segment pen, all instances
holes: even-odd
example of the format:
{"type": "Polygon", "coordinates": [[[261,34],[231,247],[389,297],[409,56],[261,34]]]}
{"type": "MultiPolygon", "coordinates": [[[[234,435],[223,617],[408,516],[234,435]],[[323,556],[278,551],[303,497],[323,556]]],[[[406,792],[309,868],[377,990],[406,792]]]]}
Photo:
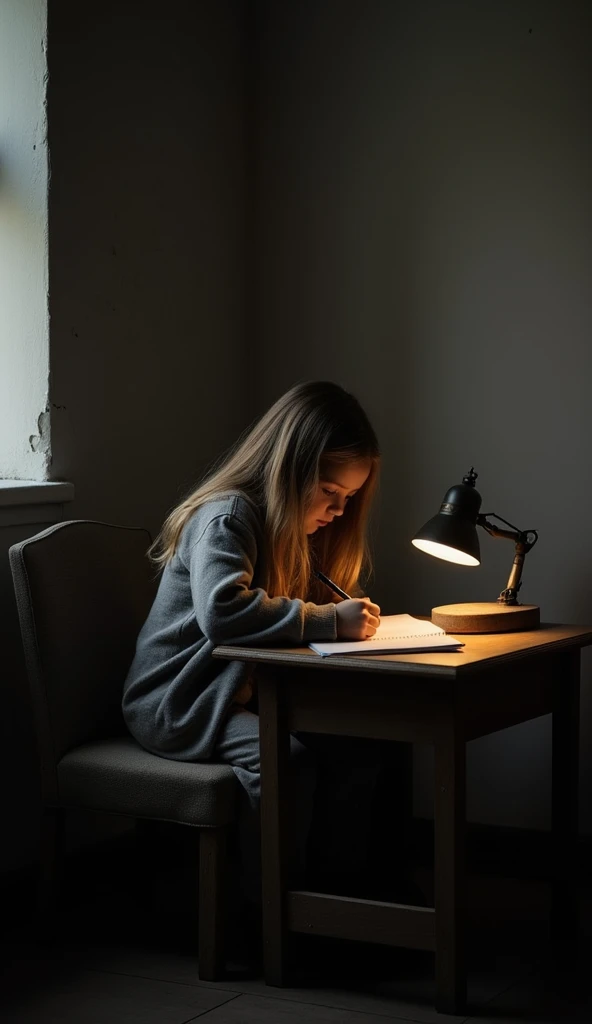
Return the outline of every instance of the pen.
{"type": "Polygon", "coordinates": [[[347,600],[351,600],[350,596],[325,575],[321,572],[313,569],[313,575],[315,576],[328,587],[339,596],[347,600]]]}

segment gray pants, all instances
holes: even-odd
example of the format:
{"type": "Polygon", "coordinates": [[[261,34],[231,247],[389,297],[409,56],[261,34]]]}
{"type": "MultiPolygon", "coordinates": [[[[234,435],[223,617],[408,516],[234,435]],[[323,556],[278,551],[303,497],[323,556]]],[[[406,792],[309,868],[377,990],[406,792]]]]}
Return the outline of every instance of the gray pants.
{"type": "MultiPolygon", "coordinates": [[[[288,773],[288,868],[291,886],[301,886],[305,872],[311,827],[314,821],[312,840],[321,877],[333,872],[333,866],[337,864],[342,875],[356,868],[364,860],[370,821],[371,802],[369,798],[379,772],[379,762],[370,741],[360,741],[353,738],[300,733],[290,737],[290,755],[288,773]]],[[[219,733],[213,760],[231,765],[241,785],[238,820],[241,891],[250,902],[259,903],[261,898],[260,833],[260,779],[259,718],[254,712],[234,704],[219,733]]]]}

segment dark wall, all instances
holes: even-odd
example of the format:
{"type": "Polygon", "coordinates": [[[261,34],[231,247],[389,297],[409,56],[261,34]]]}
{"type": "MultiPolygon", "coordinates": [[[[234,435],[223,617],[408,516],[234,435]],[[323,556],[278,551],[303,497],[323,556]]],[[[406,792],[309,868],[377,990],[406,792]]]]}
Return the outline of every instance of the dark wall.
{"type": "MultiPolygon", "coordinates": [[[[494,600],[507,581],[513,553],[509,543],[482,535],[481,569],[464,569],[423,556],[409,544],[416,530],[436,511],[446,490],[474,464],[485,511],[494,511],[523,529],[539,529],[539,544],[526,559],[522,601],[539,604],[545,621],[592,622],[592,547],[589,540],[592,348],[590,292],[592,139],[590,126],[591,6],[582,0],[375,0],[367,5],[351,0],[260,2],[258,162],[260,405],[264,406],[298,378],[335,378],[359,396],[376,426],[384,453],[374,593],[384,610],[428,614],[434,605],[466,600],[494,600]]],[[[549,721],[545,719],[469,745],[469,814],[475,821],[546,828],[549,821],[549,721]]],[[[582,828],[592,830],[591,658],[585,654],[582,699],[582,828]]],[[[417,758],[416,812],[430,814],[430,769],[428,756],[417,758]]]]}
{"type": "Polygon", "coordinates": [[[166,512],[243,425],[245,380],[249,380],[244,338],[245,56],[243,46],[244,12],[240,0],[108,3],[52,3],[49,16],[49,136],[51,160],[50,229],[51,392],[53,419],[53,477],[71,480],[77,485],[73,514],[157,528],[166,512]]]}

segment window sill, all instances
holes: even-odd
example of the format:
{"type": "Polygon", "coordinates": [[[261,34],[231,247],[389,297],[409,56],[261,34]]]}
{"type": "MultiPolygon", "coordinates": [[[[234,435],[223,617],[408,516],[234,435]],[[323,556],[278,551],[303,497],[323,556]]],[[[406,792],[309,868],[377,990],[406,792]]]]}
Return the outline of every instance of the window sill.
{"type": "Polygon", "coordinates": [[[74,499],[74,485],[64,481],[50,481],[44,482],[16,480],[0,480],[0,527],[4,527],[25,524],[49,524],[61,521],[64,517],[64,505],[74,499]]]}

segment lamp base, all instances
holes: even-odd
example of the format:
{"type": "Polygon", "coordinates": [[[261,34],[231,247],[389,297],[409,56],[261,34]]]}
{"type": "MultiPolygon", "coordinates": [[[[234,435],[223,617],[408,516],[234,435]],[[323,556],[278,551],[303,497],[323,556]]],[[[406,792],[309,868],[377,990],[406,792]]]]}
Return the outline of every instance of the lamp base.
{"type": "Polygon", "coordinates": [[[496,602],[465,603],[441,606],[432,609],[431,621],[442,628],[448,633],[475,634],[502,633],[537,629],[540,624],[540,607],[532,605],[506,605],[496,602]]]}

